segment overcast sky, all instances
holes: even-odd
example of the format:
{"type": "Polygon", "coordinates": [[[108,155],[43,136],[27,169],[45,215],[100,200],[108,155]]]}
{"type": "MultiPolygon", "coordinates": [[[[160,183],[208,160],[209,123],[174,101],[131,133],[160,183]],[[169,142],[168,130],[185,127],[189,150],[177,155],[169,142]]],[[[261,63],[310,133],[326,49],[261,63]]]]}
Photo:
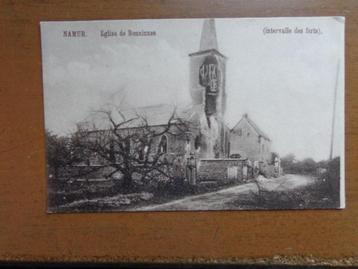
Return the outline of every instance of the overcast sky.
{"type": "MultiPolygon", "coordinates": [[[[342,18],[323,18],[227,19],[215,19],[219,51],[228,57],[226,78],[227,108],[225,116],[228,126],[233,127],[244,113],[248,113],[258,126],[272,138],[274,150],[283,155],[294,153],[299,159],[311,157],[316,160],[327,159],[329,154],[334,92],[338,70],[336,123],[334,145],[334,155],[341,155],[343,146],[344,121],[344,22],[342,18]],[[288,34],[278,33],[264,34],[264,29],[276,28],[291,28],[294,33],[288,34]],[[306,27],[319,29],[320,34],[306,34],[306,27]],[[294,34],[295,27],[303,28],[303,34],[294,34]]],[[[199,19],[183,20],[159,20],[68,22],[58,22],[42,23],[41,28],[46,128],[58,134],[67,134],[74,130],[76,122],[83,120],[90,111],[106,104],[119,102],[125,96],[126,105],[140,106],[164,103],[185,104],[190,103],[189,86],[189,53],[198,51],[203,20],[199,19]],[[100,36],[100,30],[109,31],[155,31],[157,35],[148,37],[112,37],[104,38],[100,36]],[[86,37],[70,38],[63,35],[64,30],[85,30],[86,37]]]]}

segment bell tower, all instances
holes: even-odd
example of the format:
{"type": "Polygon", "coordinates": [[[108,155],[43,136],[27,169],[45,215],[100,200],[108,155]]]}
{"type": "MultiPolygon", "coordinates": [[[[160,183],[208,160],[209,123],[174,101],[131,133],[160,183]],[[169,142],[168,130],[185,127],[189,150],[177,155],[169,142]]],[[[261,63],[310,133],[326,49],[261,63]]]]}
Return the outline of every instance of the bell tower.
{"type": "Polygon", "coordinates": [[[208,158],[224,156],[225,149],[223,136],[224,130],[224,116],[226,103],[225,84],[225,76],[226,62],[227,58],[219,52],[214,19],[205,19],[203,25],[201,35],[199,51],[189,54],[190,62],[190,92],[193,106],[200,117],[200,128],[203,135],[203,151],[201,155],[208,158]]]}

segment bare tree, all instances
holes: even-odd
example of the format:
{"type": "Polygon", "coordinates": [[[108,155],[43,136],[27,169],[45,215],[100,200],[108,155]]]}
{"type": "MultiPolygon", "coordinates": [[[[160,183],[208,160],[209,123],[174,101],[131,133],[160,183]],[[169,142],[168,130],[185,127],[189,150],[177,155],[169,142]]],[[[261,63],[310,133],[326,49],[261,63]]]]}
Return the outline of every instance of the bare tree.
{"type": "Polygon", "coordinates": [[[81,161],[80,156],[85,155],[80,152],[82,149],[76,146],[76,143],[73,143],[75,136],[66,137],[64,136],[59,136],[51,133],[50,131],[46,130],[45,136],[46,138],[46,147],[47,163],[56,180],[59,176],[59,171],[75,164],[81,161]]]}
{"type": "Polygon", "coordinates": [[[90,153],[89,150],[84,147],[81,141],[82,137],[78,131],[69,136],[62,136],[56,135],[47,130],[46,131],[45,135],[46,139],[46,146],[47,164],[49,168],[49,172],[52,177],[57,180],[60,179],[66,181],[70,180],[74,177],[81,177],[86,176],[100,169],[102,167],[92,167],[88,166],[88,157],[90,153]]]}
{"type": "Polygon", "coordinates": [[[87,150],[93,155],[99,156],[104,166],[112,169],[105,177],[110,177],[119,172],[122,176],[123,188],[132,188],[134,175],[144,182],[162,176],[167,177],[171,177],[170,166],[166,158],[166,152],[165,145],[160,144],[167,142],[161,138],[164,136],[183,136],[189,129],[188,123],[176,116],[176,110],[172,112],[166,123],[159,126],[151,126],[146,117],[137,113],[133,116],[129,117],[119,109],[114,110],[106,110],[96,111],[97,114],[101,114],[108,124],[108,128],[96,128],[94,124],[90,130],[80,130],[77,132],[82,145],[87,150]]]}

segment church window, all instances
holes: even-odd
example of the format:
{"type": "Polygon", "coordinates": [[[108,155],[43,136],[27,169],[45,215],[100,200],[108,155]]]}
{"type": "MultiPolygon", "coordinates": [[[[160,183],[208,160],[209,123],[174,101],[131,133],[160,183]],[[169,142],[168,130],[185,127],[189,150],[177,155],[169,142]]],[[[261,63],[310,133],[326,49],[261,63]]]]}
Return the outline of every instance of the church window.
{"type": "Polygon", "coordinates": [[[196,135],[194,142],[194,146],[195,150],[198,150],[200,148],[201,144],[201,138],[199,134],[197,137],[196,135]]]}
{"type": "Polygon", "coordinates": [[[150,148],[146,145],[144,144],[141,144],[138,151],[138,157],[140,161],[143,161],[145,158],[149,149],[150,148]]]}
{"type": "Polygon", "coordinates": [[[138,153],[138,156],[139,160],[142,160],[140,161],[144,160],[144,153],[143,149],[140,149],[138,153]]]}
{"type": "Polygon", "coordinates": [[[242,129],[239,129],[238,131],[238,135],[241,136],[242,136],[242,129]]]}
{"type": "Polygon", "coordinates": [[[250,136],[250,132],[247,132],[247,136],[250,136]]]}
{"type": "Polygon", "coordinates": [[[162,153],[167,153],[168,147],[167,149],[168,143],[168,139],[166,135],[162,135],[160,140],[159,147],[159,152],[162,153]]]}

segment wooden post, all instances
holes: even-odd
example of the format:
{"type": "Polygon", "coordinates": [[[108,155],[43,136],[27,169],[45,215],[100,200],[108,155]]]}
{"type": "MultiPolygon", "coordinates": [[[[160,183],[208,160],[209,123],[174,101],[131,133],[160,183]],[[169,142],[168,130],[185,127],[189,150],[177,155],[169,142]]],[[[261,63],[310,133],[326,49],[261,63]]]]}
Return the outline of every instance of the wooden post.
{"type": "Polygon", "coordinates": [[[331,138],[330,153],[329,160],[332,160],[333,156],[333,148],[334,134],[335,122],[336,106],[337,90],[338,86],[339,72],[340,62],[338,61],[337,65],[337,69],[335,86],[333,100],[333,110],[332,119],[331,134],[331,138]]]}

